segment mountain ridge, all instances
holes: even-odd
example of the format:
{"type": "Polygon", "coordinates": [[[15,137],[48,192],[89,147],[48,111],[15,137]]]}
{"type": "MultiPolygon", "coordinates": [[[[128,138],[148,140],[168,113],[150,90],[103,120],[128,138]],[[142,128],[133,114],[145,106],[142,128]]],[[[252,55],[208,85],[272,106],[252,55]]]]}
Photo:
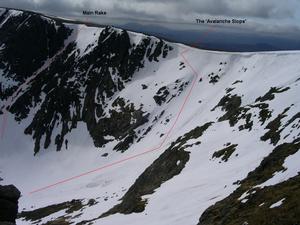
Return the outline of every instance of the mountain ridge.
{"type": "MultiPolygon", "coordinates": [[[[103,27],[107,26],[116,27],[117,29],[121,29],[129,31],[135,33],[140,33],[152,37],[156,37],[172,43],[180,43],[186,46],[199,49],[212,51],[229,52],[236,53],[249,52],[275,52],[279,51],[281,52],[286,50],[280,48],[280,49],[273,47],[267,43],[259,42],[255,45],[251,45],[245,48],[246,44],[241,44],[245,49],[253,48],[257,50],[253,51],[246,50],[240,51],[236,50],[239,49],[239,43],[232,51],[228,50],[218,50],[219,48],[212,45],[212,43],[206,43],[204,40],[201,47],[201,43],[191,43],[182,41],[176,41],[171,38],[169,38],[165,35],[161,35],[158,33],[147,31],[147,29],[143,31],[136,29],[130,28],[133,26],[137,26],[139,24],[130,24],[131,26],[126,25],[122,27],[102,24],[86,20],[79,20],[66,18],[45,13],[36,11],[20,9],[16,8],[0,7],[0,9],[6,9],[11,10],[22,11],[35,14],[46,17],[50,19],[59,21],[61,22],[77,24],[84,24],[88,26],[104,28],[103,27]],[[259,51],[260,47],[257,46],[264,46],[268,50],[259,51]],[[269,50],[274,48],[277,50],[269,50]],[[200,46],[196,46],[199,45],[200,44],[200,46]]],[[[202,35],[196,33],[192,35],[201,37],[202,35]]],[[[289,51],[300,51],[300,50],[296,50],[290,49],[289,51]]],[[[224,42],[222,48],[224,48],[224,42]]],[[[214,31],[214,29],[211,30],[214,31]]],[[[218,35],[220,34],[215,34],[218,35]]]]}
{"type": "Polygon", "coordinates": [[[299,222],[299,202],[293,200],[299,195],[299,167],[296,163],[299,156],[299,100],[298,91],[300,68],[297,62],[300,56],[300,51],[252,53],[236,53],[201,50],[143,35],[109,27],[97,28],[75,24],[71,25],[41,18],[37,16],[29,17],[14,12],[7,17],[0,16],[0,30],[4,39],[0,38],[1,120],[8,119],[2,143],[0,165],[2,183],[14,183],[24,193],[20,201],[22,209],[17,224],[71,224],[188,224],[265,224],[271,216],[275,224],[285,222],[292,225],[299,222]],[[29,195],[24,194],[45,186],[70,177],[78,177],[29,195]],[[163,144],[154,151],[144,154],[146,149],[154,147],[159,143],[163,144]],[[111,164],[115,165],[101,170],[94,169],[111,164]],[[94,170],[81,177],[75,175],[94,170]],[[48,51],[40,51],[46,46],[51,46],[48,51]],[[32,35],[32,27],[40,31],[32,35]],[[116,163],[130,157],[136,159],[116,163]],[[183,48],[188,50],[182,56],[183,48]],[[294,210],[289,215],[287,210],[294,210]]]}

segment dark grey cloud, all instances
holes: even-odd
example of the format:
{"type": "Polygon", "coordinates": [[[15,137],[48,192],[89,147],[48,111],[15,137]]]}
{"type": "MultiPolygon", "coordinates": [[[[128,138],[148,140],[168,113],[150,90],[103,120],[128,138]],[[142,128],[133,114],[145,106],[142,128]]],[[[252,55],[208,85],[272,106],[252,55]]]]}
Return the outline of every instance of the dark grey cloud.
{"type": "MultiPolygon", "coordinates": [[[[295,0],[226,0],[170,0],[166,1],[156,0],[88,0],[90,1],[82,0],[1,0],[0,5],[18,8],[35,9],[50,11],[54,12],[73,13],[81,10],[84,8],[106,8],[119,13],[133,13],[144,12],[144,16],[156,14],[162,10],[165,10],[165,14],[174,13],[173,16],[179,15],[184,12],[214,15],[251,17],[266,18],[274,18],[278,17],[287,18],[291,17],[299,10],[300,4],[295,0]]],[[[162,18],[166,16],[161,13],[162,18]]]]}
{"type": "Polygon", "coordinates": [[[0,6],[5,7],[15,8],[19,9],[34,10],[50,12],[54,12],[63,13],[68,9],[77,7],[74,5],[70,5],[65,1],[56,0],[46,1],[23,0],[11,0],[7,1],[3,0],[0,2],[0,6]]]}
{"type": "Polygon", "coordinates": [[[167,1],[157,0],[70,0],[0,0],[0,6],[2,6],[39,11],[61,16],[82,16],[82,10],[97,9],[108,11],[108,18],[124,18],[140,20],[147,20],[170,21],[180,23],[195,23],[195,18],[245,18],[254,23],[247,25],[249,29],[272,30],[274,23],[277,31],[284,28],[285,32],[290,27],[295,31],[294,27],[299,27],[298,22],[300,19],[300,1],[296,0],[205,0],[169,0],[167,1]]]}

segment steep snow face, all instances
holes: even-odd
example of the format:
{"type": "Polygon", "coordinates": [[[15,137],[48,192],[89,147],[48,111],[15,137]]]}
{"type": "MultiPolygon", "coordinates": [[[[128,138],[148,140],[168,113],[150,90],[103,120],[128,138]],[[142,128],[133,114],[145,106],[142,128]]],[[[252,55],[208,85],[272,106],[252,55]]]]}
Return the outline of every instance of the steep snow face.
{"type": "Polygon", "coordinates": [[[101,31],[105,28],[89,27],[85,25],[69,25],[69,28],[73,29],[76,36],[75,38],[74,36],[74,40],[76,40],[76,46],[79,51],[80,57],[81,57],[85,54],[87,54],[94,49],[95,46],[97,46],[97,42],[99,38],[101,31]]]}
{"type": "MultiPolygon", "coordinates": [[[[0,176],[3,184],[13,183],[22,191],[19,210],[23,211],[17,224],[43,224],[49,221],[115,225],[122,224],[192,225],[197,224],[208,224],[215,219],[212,215],[224,217],[218,213],[230,205],[234,208],[236,202],[251,209],[260,205],[264,214],[276,217],[271,210],[285,209],[300,190],[298,183],[300,167],[296,162],[299,157],[299,112],[300,52],[237,53],[215,52],[196,49],[140,34],[128,32],[109,27],[96,28],[83,25],[59,23],[55,26],[60,26],[52,36],[54,42],[49,53],[39,56],[36,68],[28,68],[32,73],[24,75],[15,69],[1,74],[1,129],[0,176]],[[277,195],[271,196],[265,186],[273,185],[277,195]],[[8,83],[11,75],[16,83],[8,83]]],[[[15,16],[21,24],[27,17],[21,13],[15,16]]],[[[3,58],[3,69],[10,68],[11,62],[3,58]]],[[[7,49],[8,40],[0,39],[0,45],[7,49]]],[[[10,23],[9,18],[3,17],[0,23],[10,23]]],[[[29,24],[22,32],[32,29],[29,24]]],[[[227,222],[235,216],[228,216],[227,222]]]]}

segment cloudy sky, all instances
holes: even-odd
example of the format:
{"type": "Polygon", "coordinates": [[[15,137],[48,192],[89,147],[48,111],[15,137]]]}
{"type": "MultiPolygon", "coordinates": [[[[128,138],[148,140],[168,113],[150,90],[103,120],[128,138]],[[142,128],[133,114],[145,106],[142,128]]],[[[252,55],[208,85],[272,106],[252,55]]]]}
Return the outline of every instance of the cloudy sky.
{"type": "Polygon", "coordinates": [[[246,25],[240,25],[239,29],[254,30],[257,32],[282,33],[280,34],[300,33],[300,0],[164,0],[166,1],[158,0],[0,0],[0,6],[33,10],[48,13],[54,15],[92,20],[98,19],[105,23],[115,25],[114,23],[118,23],[117,17],[120,23],[130,22],[153,21],[159,21],[166,24],[178,24],[177,29],[190,29],[190,25],[196,27],[195,21],[198,17],[199,19],[214,18],[219,19],[230,18],[228,19],[236,18],[247,19],[246,25]],[[103,10],[107,12],[107,16],[94,18],[82,15],[82,10],[103,10]]]}
{"type": "Polygon", "coordinates": [[[219,17],[234,17],[249,18],[268,21],[269,20],[275,20],[279,22],[288,22],[295,25],[300,18],[300,1],[296,0],[210,0],[168,0],[164,1],[160,0],[0,0],[0,5],[10,7],[25,9],[38,10],[61,15],[80,15],[83,9],[95,9],[104,10],[108,12],[111,17],[128,17],[148,19],[171,20],[194,22],[195,17],[202,17],[208,15],[219,17]]]}

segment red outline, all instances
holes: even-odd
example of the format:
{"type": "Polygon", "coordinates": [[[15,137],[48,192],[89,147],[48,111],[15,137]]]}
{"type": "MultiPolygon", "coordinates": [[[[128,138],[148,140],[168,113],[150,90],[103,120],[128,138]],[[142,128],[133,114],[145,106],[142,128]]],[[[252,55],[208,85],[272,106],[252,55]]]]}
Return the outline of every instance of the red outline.
{"type": "MultiPolygon", "coordinates": [[[[191,70],[193,74],[193,79],[191,87],[188,92],[183,102],[171,127],[166,134],[164,138],[158,146],[144,151],[138,154],[133,155],[129,157],[121,159],[103,166],[80,174],[66,179],[61,180],[57,182],[38,189],[36,189],[28,193],[29,194],[33,194],[53,187],[70,181],[90,174],[113,166],[139,157],[152,152],[159,150],[163,146],[173,130],[179,119],[185,107],[185,106],[189,99],[197,81],[199,77],[199,75],[184,55],[185,53],[189,51],[189,49],[183,49],[185,50],[179,53],[183,60],[186,64],[191,70]]],[[[6,111],[7,104],[8,100],[5,105],[6,105],[4,109],[5,111],[3,117],[3,122],[1,128],[1,138],[3,138],[5,129],[6,128],[7,118],[7,109],[6,111]]],[[[18,93],[21,89],[22,91],[22,86],[27,82],[24,82],[17,90],[15,93],[18,93]]],[[[213,28],[211,27],[209,28],[207,32],[202,35],[202,37],[208,33],[213,28]]],[[[12,98],[11,97],[10,102],[11,103],[12,102],[12,98]]],[[[81,31],[82,27],[78,29],[81,31]]]]}
{"type": "Polygon", "coordinates": [[[96,172],[100,171],[107,168],[111,167],[115,165],[120,164],[126,161],[137,158],[146,154],[159,150],[163,145],[166,141],[170,134],[173,130],[178,121],[180,116],[184,110],[185,106],[188,101],[195,86],[196,82],[198,79],[199,75],[196,71],[188,61],[184,55],[184,53],[190,50],[186,49],[183,52],[179,53],[183,59],[184,61],[190,68],[193,73],[193,81],[190,89],[184,100],[183,104],[182,104],[174,122],[170,129],[169,129],[161,143],[156,147],[149,149],[140,153],[111,163],[103,166],[80,174],[66,179],[61,180],[57,182],[38,189],[29,192],[29,194],[33,194],[53,187],[70,181],[90,174],[96,172]]]}

